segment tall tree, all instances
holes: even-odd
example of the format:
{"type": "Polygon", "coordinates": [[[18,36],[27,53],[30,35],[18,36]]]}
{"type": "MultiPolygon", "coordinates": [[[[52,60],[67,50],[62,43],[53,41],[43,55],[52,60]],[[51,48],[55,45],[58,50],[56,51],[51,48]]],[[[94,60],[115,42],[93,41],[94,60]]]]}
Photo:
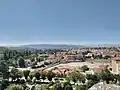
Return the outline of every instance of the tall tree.
{"type": "Polygon", "coordinates": [[[8,63],[4,60],[0,60],[0,74],[2,77],[8,73],[9,68],[8,63]]]}
{"type": "Polygon", "coordinates": [[[105,80],[108,85],[110,81],[114,81],[114,77],[112,73],[109,71],[107,67],[103,70],[102,71],[100,74],[101,79],[102,79],[104,82],[105,80]]]}
{"type": "Polygon", "coordinates": [[[48,74],[44,71],[42,71],[40,75],[44,82],[45,78],[46,80],[46,74],[48,74]]]}
{"type": "Polygon", "coordinates": [[[40,74],[37,70],[37,72],[35,72],[35,76],[38,81],[40,78],[40,74]]]}
{"type": "Polygon", "coordinates": [[[25,70],[24,72],[23,70],[23,74],[26,80],[27,80],[28,76],[29,76],[30,72],[29,70],[25,70]]]}
{"type": "Polygon", "coordinates": [[[23,58],[21,56],[18,61],[18,64],[20,68],[24,68],[25,66],[25,62],[23,58]]]}
{"type": "Polygon", "coordinates": [[[52,81],[52,77],[53,79],[55,77],[55,73],[51,72],[53,71],[48,71],[46,75],[49,81],[52,81]]]}

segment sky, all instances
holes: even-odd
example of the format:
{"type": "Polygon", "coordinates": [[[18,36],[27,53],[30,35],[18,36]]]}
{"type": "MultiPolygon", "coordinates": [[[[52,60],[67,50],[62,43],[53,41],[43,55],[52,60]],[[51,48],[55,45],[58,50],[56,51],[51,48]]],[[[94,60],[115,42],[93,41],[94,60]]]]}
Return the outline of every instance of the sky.
{"type": "Polygon", "coordinates": [[[110,43],[115,44],[119,44],[120,42],[120,0],[0,0],[0,44],[22,44],[39,43],[64,44],[106,44],[110,43]]]}

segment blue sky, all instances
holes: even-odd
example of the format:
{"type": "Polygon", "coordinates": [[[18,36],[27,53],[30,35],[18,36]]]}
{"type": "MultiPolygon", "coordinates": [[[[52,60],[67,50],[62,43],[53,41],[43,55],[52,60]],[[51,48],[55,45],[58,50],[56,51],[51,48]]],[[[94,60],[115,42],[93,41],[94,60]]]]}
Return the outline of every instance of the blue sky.
{"type": "Polygon", "coordinates": [[[78,44],[93,44],[120,43],[120,0],[0,0],[0,44],[14,44],[35,43],[59,43],[78,44]]]}

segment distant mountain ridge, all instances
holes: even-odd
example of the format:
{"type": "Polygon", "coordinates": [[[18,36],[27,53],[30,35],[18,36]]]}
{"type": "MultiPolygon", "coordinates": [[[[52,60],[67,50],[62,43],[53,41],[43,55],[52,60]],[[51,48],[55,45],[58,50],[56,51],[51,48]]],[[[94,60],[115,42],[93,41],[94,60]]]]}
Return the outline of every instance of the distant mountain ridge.
{"type": "Polygon", "coordinates": [[[66,44],[30,44],[26,45],[21,45],[14,47],[16,46],[1,46],[8,49],[16,50],[14,49],[65,49],[78,48],[76,49],[81,48],[88,48],[101,47],[120,47],[120,44],[103,44],[93,45],[95,44],[91,45],[93,44],[89,45],[76,45],[68,44],[70,45],[66,44]]]}
{"type": "Polygon", "coordinates": [[[28,48],[41,49],[64,49],[77,48],[83,48],[85,46],[79,45],[74,45],[60,44],[33,44],[29,45],[22,45],[19,47],[28,48]]]}

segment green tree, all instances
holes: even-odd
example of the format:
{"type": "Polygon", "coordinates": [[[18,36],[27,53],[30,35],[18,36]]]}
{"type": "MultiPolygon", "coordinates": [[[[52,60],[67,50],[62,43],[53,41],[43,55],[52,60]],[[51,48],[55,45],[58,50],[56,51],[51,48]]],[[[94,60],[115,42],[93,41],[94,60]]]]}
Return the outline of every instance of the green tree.
{"type": "Polygon", "coordinates": [[[0,81],[0,90],[4,90],[8,85],[9,87],[9,81],[7,80],[4,80],[0,81]]]}
{"type": "Polygon", "coordinates": [[[43,84],[41,85],[37,85],[35,88],[35,90],[49,90],[49,86],[47,84],[43,84]]]}
{"type": "Polygon", "coordinates": [[[80,83],[85,83],[85,76],[78,71],[74,71],[68,76],[68,80],[70,80],[74,82],[75,84],[78,80],[80,83]]]}
{"type": "MultiPolygon", "coordinates": [[[[9,67],[7,61],[4,60],[0,60],[0,74],[2,77],[3,79],[4,77],[5,75],[9,75],[8,74],[9,67]]],[[[5,78],[9,78],[7,77],[5,77],[5,78]]]]}
{"type": "Polygon", "coordinates": [[[35,72],[30,72],[29,76],[32,81],[33,77],[35,77],[35,72]]]}
{"type": "Polygon", "coordinates": [[[48,71],[46,75],[49,81],[52,81],[52,77],[53,79],[55,77],[55,73],[51,72],[53,71],[48,71]]]}
{"type": "Polygon", "coordinates": [[[63,90],[62,84],[59,82],[55,83],[53,86],[53,90],[63,90]]]}
{"type": "Polygon", "coordinates": [[[116,77],[118,82],[119,82],[119,86],[120,84],[120,75],[119,73],[116,77]]]}
{"type": "Polygon", "coordinates": [[[85,90],[85,86],[83,85],[77,85],[75,90],[85,90]]]}
{"type": "Polygon", "coordinates": [[[39,72],[35,72],[35,76],[38,81],[40,78],[40,73],[39,72]]]}
{"type": "Polygon", "coordinates": [[[28,76],[29,76],[30,72],[29,70],[25,70],[24,72],[23,70],[23,74],[26,80],[27,80],[28,76]]]}
{"type": "Polygon", "coordinates": [[[10,74],[11,79],[12,77],[12,81],[17,79],[17,80],[23,76],[22,73],[22,72],[15,68],[12,68],[10,74]]]}
{"type": "Polygon", "coordinates": [[[5,90],[24,90],[24,88],[20,85],[12,85],[8,86],[5,90]]]}
{"type": "Polygon", "coordinates": [[[63,90],[73,90],[72,85],[71,86],[70,82],[64,82],[63,85],[63,90]]]}
{"type": "Polygon", "coordinates": [[[114,81],[114,75],[112,74],[111,73],[107,68],[107,67],[103,70],[102,71],[100,74],[101,79],[102,79],[104,82],[105,80],[108,85],[110,81],[114,81]]]}
{"type": "Polygon", "coordinates": [[[45,78],[46,80],[46,74],[48,74],[44,71],[42,71],[40,75],[44,82],[45,78]]]}
{"type": "Polygon", "coordinates": [[[87,74],[86,77],[87,80],[91,80],[96,83],[98,83],[100,81],[100,77],[99,74],[92,74],[94,75],[90,74],[87,74]]]}
{"type": "Polygon", "coordinates": [[[84,72],[89,70],[88,66],[86,65],[85,65],[81,67],[81,70],[84,72]]]}
{"type": "Polygon", "coordinates": [[[18,64],[20,68],[24,68],[25,66],[25,62],[23,58],[19,58],[18,63],[18,64]]]}
{"type": "Polygon", "coordinates": [[[86,85],[87,90],[89,89],[87,88],[90,88],[95,84],[93,80],[88,80],[87,84],[86,85]]]}

